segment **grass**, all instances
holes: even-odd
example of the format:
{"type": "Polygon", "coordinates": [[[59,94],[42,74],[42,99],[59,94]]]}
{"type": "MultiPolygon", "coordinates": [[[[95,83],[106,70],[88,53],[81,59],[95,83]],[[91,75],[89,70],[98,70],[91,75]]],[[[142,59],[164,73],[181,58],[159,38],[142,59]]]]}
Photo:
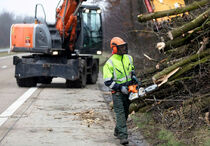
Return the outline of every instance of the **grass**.
{"type": "Polygon", "coordinates": [[[142,133],[148,142],[153,145],[166,146],[182,146],[185,145],[178,140],[177,140],[173,134],[173,133],[168,130],[166,130],[163,126],[159,124],[154,121],[151,114],[149,113],[136,113],[136,114],[132,116],[132,118],[135,124],[139,129],[142,133]]]}
{"type": "MultiPolygon", "coordinates": [[[[202,127],[197,127],[190,130],[192,131],[185,132],[185,133],[182,137],[178,136],[179,138],[179,140],[173,132],[165,128],[164,125],[155,122],[152,117],[154,115],[150,113],[140,112],[138,112],[131,116],[131,117],[134,123],[145,138],[151,145],[166,146],[189,146],[187,145],[194,146],[210,146],[210,124],[209,126],[205,125],[202,127]]],[[[181,129],[177,129],[177,131],[181,131],[181,129]]]]}
{"type": "Polygon", "coordinates": [[[210,139],[208,139],[204,144],[204,146],[210,146],[210,139]]]}
{"type": "Polygon", "coordinates": [[[194,133],[192,134],[195,135],[191,138],[196,140],[198,141],[196,141],[198,145],[206,146],[210,146],[210,125],[208,126],[206,126],[195,129],[194,133]]]}
{"type": "Polygon", "coordinates": [[[136,116],[132,116],[132,117],[134,121],[134,123],[136,123],[139,129],[140,128],[146,128],[150,127],[151,123],[152,125],[154,121],[151,119],[151,115],[148,113],[141,113],[141,117],[136,116]]]}
{"type": "Polygon", "coordinates": [[[163,141],[164,141],[166,142],[160,145],[163,146],[182,146],[185,144],[183,144],[175,139],[175,138],[172,132],[171,132],[167,130],[162,128],[158,133],[158,138],[163,141]]]}

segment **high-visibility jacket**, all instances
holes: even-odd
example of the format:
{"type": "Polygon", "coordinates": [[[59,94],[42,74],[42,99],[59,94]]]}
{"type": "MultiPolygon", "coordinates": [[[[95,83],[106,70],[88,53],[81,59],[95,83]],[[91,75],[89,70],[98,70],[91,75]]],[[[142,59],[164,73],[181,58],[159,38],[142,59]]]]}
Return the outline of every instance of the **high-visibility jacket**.
{"type": "Polygon", "coordinates": [[[103,77],[105,85],[112,89],[116,91],[119,90],[120,90],[120,86],[124,85],[132,80],[132,73],[134,70],[133,59],[130,55],[124,54],[126,55],[121,55],[113,54],[108,60],[104,66],[103,69],[103,77]]]}

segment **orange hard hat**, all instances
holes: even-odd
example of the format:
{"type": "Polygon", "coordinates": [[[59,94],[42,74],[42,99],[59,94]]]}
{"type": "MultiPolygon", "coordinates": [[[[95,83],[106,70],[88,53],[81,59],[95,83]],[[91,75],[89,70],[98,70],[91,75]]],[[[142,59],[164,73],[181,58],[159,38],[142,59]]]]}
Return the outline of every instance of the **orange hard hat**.
{"type": "Polygon", "coordinates": [[[112,54],[117,54],[122,55],[123,54],[127,54],[127,44],[122,38],[118,37],[114,37],[114,39],[113,37],[110,43],[110,47],[113,49],[112,54]]]}

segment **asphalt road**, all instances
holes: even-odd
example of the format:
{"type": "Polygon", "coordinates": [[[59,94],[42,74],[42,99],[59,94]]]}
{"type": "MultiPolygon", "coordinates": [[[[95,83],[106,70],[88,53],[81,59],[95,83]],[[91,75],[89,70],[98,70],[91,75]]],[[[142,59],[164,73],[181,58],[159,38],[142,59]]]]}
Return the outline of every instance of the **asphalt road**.
{"type": "Polygon", "coordinates": [[[0,113],[1,113],[6,110],[9,106],[28,90],[28,88],[21,88],[17,87],[16,81],[14,77],[14,69],[12,56],[9,56],[5,57],[0,57],[0,113]]]}

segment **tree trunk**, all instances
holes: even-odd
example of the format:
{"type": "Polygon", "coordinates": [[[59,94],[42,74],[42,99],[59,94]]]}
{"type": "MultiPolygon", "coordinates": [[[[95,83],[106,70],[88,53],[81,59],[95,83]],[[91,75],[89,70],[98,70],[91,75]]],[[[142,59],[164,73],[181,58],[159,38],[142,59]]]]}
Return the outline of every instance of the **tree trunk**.
{"type": "Polygon", "coordinates": [[[185,65],[191,62],[192,61],[203,58],[204,57],[209,55],[210,53],[210,49],[209,49],[205,51],[200,53],[201,54],[195,54],[186,58],[187,59],[184,59],[169,67],[164,69],[164,70],[156,74],[152,77],[154,83],[155,81],[155,84],[158,80],[159,79],[167,75],[176,69],[185,65]]]}
{"type": "Polygon", "coordinates": [[[186,24],[181,26],[181,27],[176,28],[171,31],[168,32],[168,37],[172,40],[177,37],[178,37],[187,32],[197,27],[198,27],[209,17],[210,13],[210,9],[208,9],[208,10],[197,17],[197,18],[190,22],[186,24]]]}
{"type": "Polygon", "coordinates": [[[196,33],[200,31],[205,31],[206,27],[208,30],[210,26],[210,21],[208,21],[208,22],[201,26],[194,29],[192,33],[189,34],[185,37],[177,38],[173,40],[170,40],[166,42],[160,42],[156,44],[158,45],[156,45],[159,51],[164,52],[169,50],[172,49],[179,47],[188,43],[192,38],[196,37],[196,33]]]}
{"type": "Polygon", "coordinates": [[[209,0],[203,0],[198,2],[196,1],[189,5],[185,7],[181,8],[174,9],[163,11],[156,12],[148,14],[140,15],[138,15],[138,21],[141,22],[146,22],[146,21],[154,19],[163,17],[168,16],[175,15],[190,11],[194,10],[203,6],[208,3],[209,3],[209,0]]]}

